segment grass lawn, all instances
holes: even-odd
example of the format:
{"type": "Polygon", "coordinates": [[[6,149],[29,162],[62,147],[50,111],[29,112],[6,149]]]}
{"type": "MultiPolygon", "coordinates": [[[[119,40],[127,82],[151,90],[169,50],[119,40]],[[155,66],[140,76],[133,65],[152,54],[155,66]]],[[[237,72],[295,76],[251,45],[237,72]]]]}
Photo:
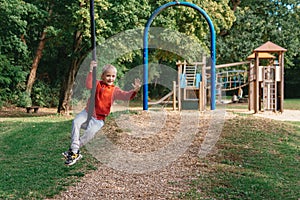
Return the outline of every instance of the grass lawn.
{"type": "Polygon", "coordinates": [[[203,162],[208,165],[208,173],[202,173],[195,179],[189,182],[191,187],[190,191],[183,193],[180,197],[184,199],[260,199],[291,199],[298,200],[300,196],[300,122],[296,122],[286,123],[270,120],[245,117],[239,117],[226,122],[222,134],[222,138],[217,142],[218,153],[206,158],[203,162]]]}
{"type": "Polygon", "coordinates": [[[284,102],[284,109],[296,110],[300,110],[300,99],[285,99],[284,102]]]}
{"type": "MultiPolygon", "coordinates": [[[[190,190],[182,193],[178,198],[183,199],[282,199],[300,199],[300,122],[287,123],[263,119],[257,119],[250,116],[239,116],[239,117],[226,121],[221,137],[216,146],[218,151],[199,162],[205,163],[207,170],[199,170],[200,173],[185,182],[190,185],[190,190]]],[[[70,138],[71,119],[54,115],[35,117],[12,117],[0,118],[1,123],[0,144],[1,148],[0,155],[0,199],[44,199],[48,197],[52,197],[78,181],[87,173],[96,169],[97,161],[82,149],[84,155],[83,162],[79,162],[75,165],[70,167],[64,166],[61,154],[69,146],[70,138]]]]}
{"type": "Polygon", "coordinates": [[[61,153],[69,148],[70,136],[71,120],[66,118],[53,115],[53,116],[36,117],[0,118],[1,123],[0,144],[1,148],[0,155],[0,199],[43,199],[54,195],[65,189],[66,186],[72,184],[91,170],[95,169],[94,164],[96,161],[87,155],[83,159],[89,160],[86,162],[82,162],[70,167],[65,166],[61,153]]]}

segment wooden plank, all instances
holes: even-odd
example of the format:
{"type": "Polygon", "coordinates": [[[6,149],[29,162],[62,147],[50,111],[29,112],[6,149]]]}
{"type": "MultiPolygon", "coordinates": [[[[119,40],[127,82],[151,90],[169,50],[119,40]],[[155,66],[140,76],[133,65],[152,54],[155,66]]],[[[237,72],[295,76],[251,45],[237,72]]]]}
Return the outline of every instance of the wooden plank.
{"type": "MultiPolygon", "coordinates": [[[[252,62],[250,61],[245,61],[241,62],[237,62],[233,63],[222,64],[216,65],[217,70],[219,68],[223,68],[235,66],[246,64],[250,64],[252,62]]],[[[207,67],[207,69],[210,69],[210,67],[207,67]]]]}
{"type": "Polygon", "coordinates": [[[173,109],[175,112],[176,108],[176,91],[177,93],[176,88],[176,81],[173,81],[173,109]]]}

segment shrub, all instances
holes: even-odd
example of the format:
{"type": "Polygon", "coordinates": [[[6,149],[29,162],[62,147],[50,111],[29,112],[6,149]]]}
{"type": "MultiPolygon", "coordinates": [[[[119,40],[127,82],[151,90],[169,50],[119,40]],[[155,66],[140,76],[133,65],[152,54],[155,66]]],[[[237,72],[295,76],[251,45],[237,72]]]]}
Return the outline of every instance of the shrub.
{"type": "Polygon", "coordinates": [[[22,92],[22,94],[21,92],[19,96],[18,94],[17,106],[22,107],[27,107],[32,106],[32,101],[29,94],[26,92],[22,92]]]}
{"type": "Polygon", "coordinates": [[[32,97],[32,101],[34,105],[49,107],[56,107],[58,104],[59,91],[59,87],[55,86],[53,87],[46,83],[41,81],[36,81],[32,90],[31,97],[32,97]]]}

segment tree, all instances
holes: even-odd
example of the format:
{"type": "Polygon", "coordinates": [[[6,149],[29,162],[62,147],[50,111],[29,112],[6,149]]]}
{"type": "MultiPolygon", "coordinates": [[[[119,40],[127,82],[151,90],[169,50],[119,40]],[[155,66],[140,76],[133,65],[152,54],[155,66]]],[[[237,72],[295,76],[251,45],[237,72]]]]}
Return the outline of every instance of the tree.
{"type": "Polygon", "coordinates": [[[297,56],[300,43],[299,42],[299,3],[295,0],[269,0],[265,1],[253,0],[246,0],[240,1],[236,0],[232,0],[231,3],[232,8],[235,12],[236,20],[232,28],[225,34],[220,35],[218,38],[218,56],[219,62],[223,63],[228,62],[241,61],[246,59],[252,52],[257,47],[269,40],[287,49],[286,58],[286,66],[289,67],[293,65],[292,59],[296,54],[297,56]]]}
{"type": "MultiPolygon", "coordinates": [[[[69,11],[72,15],[70,19],[70,26],[66,27],[67,33],[73,32],[73,37],[72,41],[68,35],[64,35],[64,38],[72,44],[71,58],[70,62],[70,66],[67,72],[63,83],[61,89],[58,108],[58,113],[62,113],[69,114],[70,102],[72,95],[72,91],[75,81],[75,79],[81,63],[92,49],[91,50],[90,36],[91,38],[90,29],[90,23],[89,0],[74,3],[69,7],[69,11]]],[[[94,1],[95,7],[95,13],[99,12],[107,9],[107,5],[105,1],[97,0],[94,1]]],[[[105,27],[104,20],[95,15],[95,21],[99,27],[105,27]]],[[[98,34],[97,39],[101,41],[102,37],[101,33],[104,28],[96,30],[98,34]]]]}
{"type": "MultiPolygon", "coordinates": [[[[26,91],[29,95],[30,97],[32,89],[36,76],[36,72],[40,61],[42,57],[42,53],[44,49],[47,38],[46,37],[47,33],[47,29],[50,21],[51,21],[51,17],[53,10],[52,11],[53,4],[50,4],[49,7],[46,8],[47,13],[46,16],[42,16],[40,15],[37,17],[43,17],[47,19],[48,20],[44,20],[48,23],[46,24],[44,24],[44,28],[42,29],[41,34],[39,38],[38,46],[35,52],[34,58],[33,59],[31,68],[30,73],[27,80],[26,91]]],[[[40,13],[40,9],[37,8],[36,11],[37,9],[40,13]]]]}
{"type": "Polygon", "coordinates": [[[1,101],[8,103],[14,104],[18,103],[18,97],[22,96],[21,92],[25,87],[24,82],[26,78],[28,66],[26,64],[30,58],[30,52],[27,47],[26,43],[23,39],[26,32],[27,21],[24,19],[29,11],[30,7],[24,2],[19,0],[12,0],[8,2],[4,0],[0,0],[0,18],[1,22],[0,31],[0,56],[0,95],[1,93],[0,101],[1,105],[1,101]]]}

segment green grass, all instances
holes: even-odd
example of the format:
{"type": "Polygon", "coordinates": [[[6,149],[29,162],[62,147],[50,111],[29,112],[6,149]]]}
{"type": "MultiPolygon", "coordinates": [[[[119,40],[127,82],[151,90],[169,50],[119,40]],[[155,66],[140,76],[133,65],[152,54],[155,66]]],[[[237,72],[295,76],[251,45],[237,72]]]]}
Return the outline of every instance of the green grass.
{"type": "Polygon", "coordinates": [[[32,117],[26,118],[22,117],[16,118],[2,118],[0,126],[1,130],[0,137],[0,144],[1,148],[0,153],[0,199],[43,199],[46,197],[51,197],[61,191],[66,189],[66,186],[70,185],[77,181],[89,171],[95,169],[94,165],[95,161],[87,154],[85,154],[84,161],[70,167],[65,166],[61,154],[64,151],[68,149],[70,140],[71,119],[55,116],[43,117],[32,117]]]}
{"type": "Polygon", "coordinates": [[[239,117],[226,122],[221,139],[217,142],[218,153],[211,157],[206,158],[206,160],[199,162],[205,162],[210,167],[195,179],[190,182],[191,187],[190,191],[181,194],[180,198],[189,199],[286,199],[300,199],[300,130],[299,123],[293,123],[294,125],[287,123],[280,123],[276,121],[258,119],[246,117],[239,117]]]}
{"type": "Polygon", "coordinates": [[[296,110],[300,110],[300,99],[285,99],[284,102],[284,109],[296,110]]]}

